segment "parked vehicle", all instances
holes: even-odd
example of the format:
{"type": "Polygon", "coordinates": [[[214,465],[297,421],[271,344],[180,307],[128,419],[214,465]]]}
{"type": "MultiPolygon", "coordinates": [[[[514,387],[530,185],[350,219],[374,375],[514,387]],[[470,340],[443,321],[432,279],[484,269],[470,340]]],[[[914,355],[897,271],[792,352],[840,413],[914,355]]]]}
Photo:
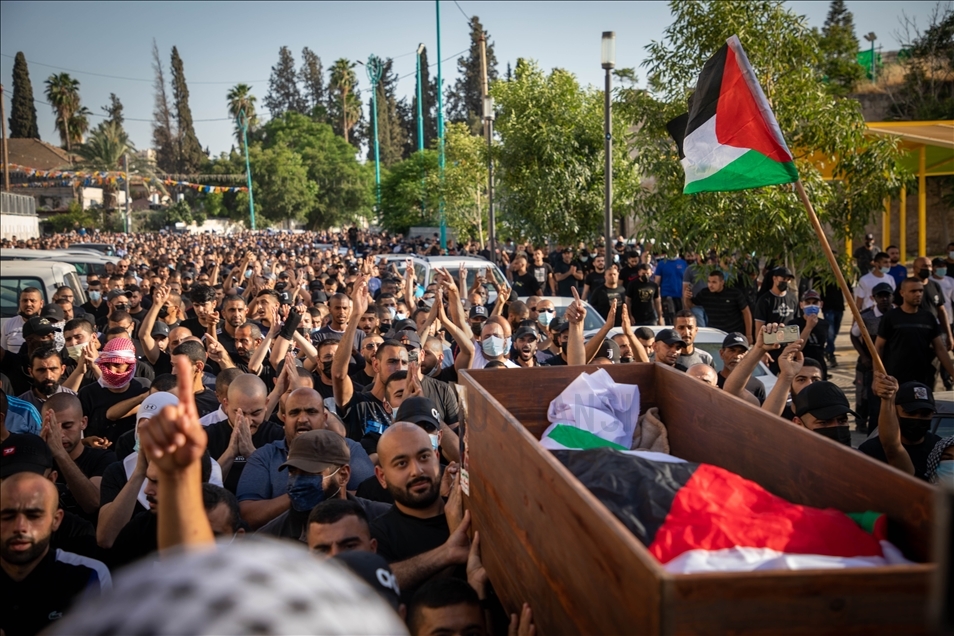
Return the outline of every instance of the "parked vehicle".
{"type": "Polygon", "coordinates": [[[40,290],[45,304],[51,302],[57,288],[66,284],[74,291],[74,302],[77,306],[87,302],[87,297],[73,264],[47,260],[31,261],[6,261],[0,269],[0,325],[17,314],[19,295],[24,288],[34,287],[40,290]]]}
{"type": "Polygon", "coordinates": [[[69,248],[87,248],[95,250],[109,256],[115,256],[115,245],[104,243],[72,243],[69,248]]]}
{"type": "Polygon", "coordinates": [[[494,303],[497,299],[499,282],[507,279],[498,266],[482,258],[461,256],[428,256],[426,260],[430,268],[428,272],[427,285],[434,280],[434,268],[446,268],[451,275],[457,278],[461,265],[466,269],[466,289],[470,289],[478,276],[483,276],[485,280],[484,284],[488,291],[488,303],[494,303]],[[487,268],[491,269],[491,280],[486,278],[486,272],[487,268]]]}
{"type": "Polygon", "coordinates": [[[106,275],[106,264],[111,263],[115,264],[119,258],[104,255],[100,252],[92,252],[83,248],[77,249],[71,248],[63,250],[40,250],[11,248],[0,250],[0,261],[21,260],[54,260],[73,264],[77,273],[84,278],[88,274],[95,274],[101,276],[106,275]]]}

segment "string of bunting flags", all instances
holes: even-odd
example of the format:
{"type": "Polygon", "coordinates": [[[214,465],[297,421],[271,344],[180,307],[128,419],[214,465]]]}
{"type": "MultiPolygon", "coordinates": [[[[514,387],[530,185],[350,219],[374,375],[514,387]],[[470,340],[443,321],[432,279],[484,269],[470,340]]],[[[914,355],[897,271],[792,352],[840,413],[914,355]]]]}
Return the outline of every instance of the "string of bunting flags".
{"type": "MultiPolygon", "coordinates": [[[[23,185],[27,187],[70,187],[80,180],[85,186],[107,183],[117,185],[125,182],[126,174],[122,172],[102,171],[98,172],[55,170],[42,170],[15,164],[9,164],[10,171],[21,173],[32,179],[43,179],[48,180],[43,182],[31,182],[23,185]]],[[[141,181],[145,183],[162,183],[167,186],[177,186],[188,187],[202,193],[248,192],[248,188],[244,186],[223,186],[199,184],[181,180],[141,177],[141,181]]],[[[4,164],[0,164],[1,170],[4,164]]]]}

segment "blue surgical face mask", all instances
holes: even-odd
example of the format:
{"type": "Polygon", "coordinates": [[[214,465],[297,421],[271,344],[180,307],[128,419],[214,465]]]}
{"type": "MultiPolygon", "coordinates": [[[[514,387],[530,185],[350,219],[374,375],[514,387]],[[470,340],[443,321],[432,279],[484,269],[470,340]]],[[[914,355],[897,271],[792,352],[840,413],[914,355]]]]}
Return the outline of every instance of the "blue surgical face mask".
{"type": "Polygon", "coordinates": [[[937,268],[935,271],[935,275],[940,278],[946,277],[947,273],[947,268],[937,268]]]}
{"type": "Polygon", "coordinates": [[[89,296],[91,301],[96,302],[100,301],[102,297],[102,295],[100,291],[89,291],[89,296]]]}
{"type": "Polygon", "coordinates": [[[506,340],[497,336],[488,336],[482,340],[481,345],[484,354],[489,357],[499,357],[507,354],[508,349],[506,346],[506,340]]]}
{"type": "Polygon", "coordinates": [[[396,308],[390,306],[386,308],[392,320],[395,319],[396,315],[397,315],[396,308]]]}
{"type": "Polygon", "coordinates": [[[287,493],[290,499],[292,508],[299,512],[307,512],[311,510],[325,499],[325,495],[323,487],[323,476],[319,474],[300,473],[289,476],[287,493]]]}
{"type": "Polygon", "coordinates": [[[406,313],[400,312],[395,312],[394,317],[397,320],[403,320],[407,319],[408,315],[406,313]]]}
{"type": "Polygon", "coordinates": [[[538,320],[542,326],[547,327],[552,322],[555,312],[549,311],[541,311],[538,315],[538,320]]]}
{"type": "Polygon", "coordinates": [[[430,437],[432,447],[435,451],[438,450],[439,442],[439,438],[438,434],[429,434],[429,439],[430,437]]]}
{"type": "Polygon", "coordinates": [[[247,269],[245,272],[245,277],[248,278],[252,276],[253,270],[251,269],[247,269]]]}
{"type": "Polygon", "coordinates": [[[505,340],[504,349],[506,354],[510,352],[512,347],[512,338],[508,336],[505,340]]]}
{"type": "Polygon", "coordinates": [[[949,488],[954,488],[954,460],[942,460],[939,464],[936,470],[937,479],[939,484],[946,484],[949,488]]]}
{"type": "Polygon", "coordinates": [[[881,267],[880,270],[883,274],[888,274],[890,271],[890,267],[881,267]]]}

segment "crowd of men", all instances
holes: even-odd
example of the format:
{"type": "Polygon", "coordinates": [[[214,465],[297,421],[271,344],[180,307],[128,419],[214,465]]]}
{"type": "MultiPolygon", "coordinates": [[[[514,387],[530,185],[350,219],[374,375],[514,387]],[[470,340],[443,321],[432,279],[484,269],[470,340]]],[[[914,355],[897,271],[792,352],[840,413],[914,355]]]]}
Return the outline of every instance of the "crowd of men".
{"type": "MultiPolygon", "coordinates": [[[[951,334],[954,244],[947,259],[916,259],[911,274],[891,254],[871,246],[854,293],[865,324],[852,326],[864,413],[827,377],[845,308],[839,289],[809,274],[796,286],[790,269],[722,254],[667,254],[621,240],[608,248],[579,245],[547,249],[505,241],[494,260],[504,275],[476,278],[470,287],[464,271],[436,267],[431,280],[415,280],[414,268],[381,256],[440,254],[436,240],[372,235],[353,229],[341,234],[289,233],[101,235],[100,240],[114,243],[118,262],[103,276],[86,276],[87,302],[79,304],[74,289],[61,286],[47,305],[39,288],[19,289],[18,314],[6,322],[0,335],[0,439],[2,443],[2,576],[12,594],[0,622],[5,635],[34,634],[64,615],[84,590],[110,588],[112,571],[138,561],[157,561],[159,550],[196,541],[245,542],[252,533],[304,545],[318,558],[334,558],[372,582],[415,634],[504,632],[532,634],[531,611],[502,617],[481,562],[479,540],[462,509],[459,481],[461,414],[457,384],[462,369],[659,362],[845,445],[850,445],[849,414],[871,436],[858,450],[929,482],[952,480],[954,437],[942,440],[928,430],[939,370],[944,383],[954,376],[951,334]],[[726,331],[717,359],[694,343],[700,326],[726,331]],[[888,373],[877,372],[862,340],[863,327],[875,342],[888,373]],[[778,376],[771,392],[752,376],[762,361],[778,376]],[[588,339],[582,328],[589,306],[606,320],[588,339]],[[792,324],[800,327],[797,341],[773,344],[774,337],[792,324]],[[557,312],[554,296],[573,299],[557,312]]],[[[16,246],[49,249],[66,247],[77,238],[60,234],[16,246]]],[[[476,245],[450,243],[448,255],[491,257],[476,245]]]]}

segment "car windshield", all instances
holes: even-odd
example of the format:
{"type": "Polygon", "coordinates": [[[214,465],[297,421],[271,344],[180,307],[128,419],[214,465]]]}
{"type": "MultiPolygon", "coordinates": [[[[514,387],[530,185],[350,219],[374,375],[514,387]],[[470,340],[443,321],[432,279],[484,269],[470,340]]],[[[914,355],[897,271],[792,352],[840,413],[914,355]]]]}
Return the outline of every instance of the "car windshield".
{"type": "MultiPolygon", "coordinates": [[[[466,274],[466,291],[472,288],[478,275],[483,278],[485,286],[489,289],[496,290],[498,285],[491,274],[491,279],[487,279],[487,267],[482,267],[478,268],[468,268],[465,270],[466,274]]],[[[459,274],[459,269],[448,267],[448,271],[456,280],[459,274]]],[[[430,277],[432,282],[436,274],[435,270],[432,268],[430,277]]]]}
{"type": "MultiPolygon", "coordinates": [[[[720,343],[704,343],[696,342],[695,347],[703,350],[712,355],[713,359],[713,365],[717,372],[721,372],[723,365],[722,359],[719,355],[719,350],[722,348],[720,343]]],[[[752,376],[754,377],[758,377],[766,375],[766,372],[761,364],[754,369],[752,376]]]]}

